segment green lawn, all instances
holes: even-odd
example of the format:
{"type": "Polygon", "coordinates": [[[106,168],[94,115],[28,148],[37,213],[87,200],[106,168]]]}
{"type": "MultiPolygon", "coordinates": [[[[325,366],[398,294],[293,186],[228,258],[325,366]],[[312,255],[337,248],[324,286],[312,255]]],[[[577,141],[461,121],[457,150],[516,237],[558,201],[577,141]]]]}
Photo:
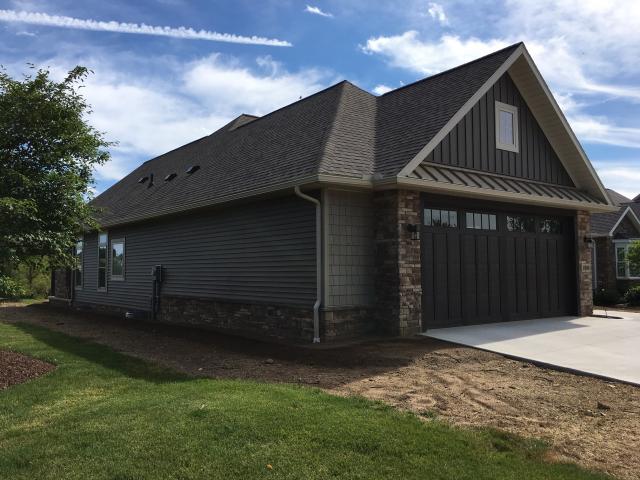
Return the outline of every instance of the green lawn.
{"type": "Polygon", "coordinates": [[[335,397],[307,387],[189,378],[118,353],[105,347],[33,326],[0,324],[0,348],[22,352],[58,365],[54,373],[0,392],[0,479],[176,479],[285,478],[298,479],[335,478],[534,479],[586,479],[605,478],[570,465],[548,464],[541,460],[546,448],[540,442],[526,441],[495,432],[454,429],[438,421],[423,422],[413,416],[370,401],[335,397]]]}

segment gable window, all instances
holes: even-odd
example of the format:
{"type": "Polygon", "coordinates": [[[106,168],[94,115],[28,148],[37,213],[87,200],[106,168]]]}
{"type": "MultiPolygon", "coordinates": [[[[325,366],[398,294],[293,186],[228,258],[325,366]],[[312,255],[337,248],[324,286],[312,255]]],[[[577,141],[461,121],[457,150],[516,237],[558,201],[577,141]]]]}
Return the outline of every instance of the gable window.
{"type": "Polygon", "coordinates": [[[76,288],[80,289],[83,285],[83,257],[84,241],[79,239],[76,243],[74,250],[75,261],[74,280],[74,284],[76,288]]]}
{"type": "Polygon", "coordinates": [[[640,270],[628,261],[627,256],[628,251],[631,241],[621,241],[623,242],[615,241],[616,276],[620,279],[636,279],[640,278],[640,270]]]}
{"type": "Polygon", "coordinates": [[[107,253],[108,245],[108,236],[106,232],[98,233],[98,280],[97,287],[99,291],[105,291],[107,287],[107,263],[108,251],[107,253]]]}
{"type": "Polygon", "coordinates": [[[466,229],[487,230],[493,230],[493,231],[497,229],[496,218],[496,214],[491,214],[470,212],[466,212],[465,218],[466,222],[466,229]]]}
{"type": "Polygon", "coordinates": [[[111,241],[111,280],[124,280],[125,264],[125,244],[124,239],[115,239],[111,241]]]}
{"type": "Polygon", "coordinates": [[[496,136],[496,148],[517,153],[519,151],[518,132],[518,112],[517,107],[496,101],[495,106],[496,136]]]}
{"type": "Polygon", "coordinates": [[[424,209],[424,226],[440,227],[457,228],[458,224],[458,212],[454,211],[434,209],[424,209]]]}

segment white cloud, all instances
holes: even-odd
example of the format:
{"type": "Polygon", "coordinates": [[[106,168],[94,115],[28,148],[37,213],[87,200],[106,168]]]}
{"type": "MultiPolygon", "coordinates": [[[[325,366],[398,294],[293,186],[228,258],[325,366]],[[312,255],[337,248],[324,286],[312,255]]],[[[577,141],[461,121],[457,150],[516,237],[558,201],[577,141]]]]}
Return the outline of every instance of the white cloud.
{"type": "Polygon", "coordinates": [[[437,3],[429,3],[429,7],[427,11],[431,18],[437,21],[442,26],[448,25],[448,19],[444,10],[443,6],[437,3]]]}
{"type": "MultiPolygon", "coordinates": [[[[153,58],[127,57],[125,64],[104,57],[80,58],[52,58],[40,63],[50,66],[53,77],[60,79],[76,64],[88,65],[95,73],[87,78],[82,93],[93,108],[89,120],[95,128],[106,133],[107,140],[119,142],[117,146],[111,148],[112,158],[110,162],[96,168],[96,178],[107,183],[120,179],[143,161],[212,133],[241,113],[263,115],[323,88],[334,79],[329,73],[311,69],[289,72],[268,56],[258,58],[253,69],[232,57],[216,54],[186,63],[174,57],[153,58]],[[152,73],[160,69],[165,73],[161,76],[152,73]]],[[[10,74],[18,74],[22,66],[9,65],[10,74]]]]}
{"type": "Polygon", "coordinates": [[[570,116],[568,120],[576,135],[583,141],[590,143],[594,143],[636,148],[640,149],[640,128],[628,127],[619,126],[611,123],[605,118],[581,114],[574,116],[570,116]]]}
{"type": "Polygon", "coordinates": [[[624,195],[629,198],[633,198],[640,193],[640,171],[638,167],[639,160],[635,162],[619,162],[611,161],[593,162],[598,174],[606,187],[614,190],[624,195]]]}
{"type": "Polygon", "coordinates": [[[463,39],[453,35],[444,35],[437,41],[424,41],[419,38],[419,33],[413,29],[400,35],[392,36],[382,36],[368,39],[366,43],[362,48],[365,53],[372,54],[378,54],[386,58],[390,64],[426,75],[431,75],[460,64],[464,63],[502,48],[509,43],[504,40],[492,40],[486,41],[475,38],[463,39]]]}
{"type": "Polygon", "coordinates": [[[262,45],[282,47],[292,45],[286,41],[255,36],[246,36],[202,30],[196,30],[183,26],[175,28],[166,26],[155,26],[143,24],[118,22],[114,21],[101,21],[90,19],[81,19],[65,16],[51,15],[43,13],[8,10],[0,10],[0,21],[22,23],[75,29],[149,35],[162,36],[185,39],[194,39],[223,42],[245,44],[262,45]]]}
{"type": "Polygon", "coordinates": [[[322,11],[319,7],[315,6],[306,5],[305,12],[321,16],[330,18],[333,17],[333,14],[326,12],[322,11]]]}
{"type": "Polygon", "coordinates": [[[379,84],[374,87],[373,92],[378,95],[382,95],[388,92],[393,90],[393,88],[389,86],[383,84],[379,84]]]}

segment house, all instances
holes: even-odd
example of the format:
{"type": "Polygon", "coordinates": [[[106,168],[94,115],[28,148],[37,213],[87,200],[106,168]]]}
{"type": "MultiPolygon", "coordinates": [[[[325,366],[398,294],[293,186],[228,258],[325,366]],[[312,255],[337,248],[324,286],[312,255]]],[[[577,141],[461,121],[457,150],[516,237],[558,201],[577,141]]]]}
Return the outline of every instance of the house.
{"type": "Polygon", "coordinates": [[[613,212],[593,214],[591,218],[591,234],[594,243],[593,254],[593,287],[595,291],[616,291],[623,295],[631,286],[640,285],[640,272],[634,271],[634,267],[626,261],[626,253],[630,243],[636,240],[640,240],[640,194],[632,200],[614,191],[607,189],[610,199],[619,208],[613,212]]]}
{"type": "Polygon", "coordinates": [[[370,334],[411,335],[429,328],[592,312],[591,252],[589,246],[590,214],[617,211],[522,42],[474,61],[376,97],[345,81],[261,117],[241,115],[214,133],[146,162],[92,201],[99,211],[100,232],[88,232],[78,243],[73,288],[66,292],[64,274],[56,274],[54,291],[78,308],[97,308],[161,322],[194,325],[250,336],[296,342],[326,341],[370,334]]]}

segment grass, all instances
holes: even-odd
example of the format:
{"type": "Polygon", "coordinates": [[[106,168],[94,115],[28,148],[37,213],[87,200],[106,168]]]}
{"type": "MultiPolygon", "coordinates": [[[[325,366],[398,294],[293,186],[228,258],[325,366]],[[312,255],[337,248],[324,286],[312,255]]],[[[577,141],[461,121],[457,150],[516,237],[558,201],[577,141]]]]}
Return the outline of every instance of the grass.
{"type": "Polygon", "coordinates": [[[0,391],[0,479],[94,479],[126,480],[141,479],[318,478],[405,479],[591,479],[606,478],[571,465],[543,462],[546,448],[542,442],[518,438],[497,431],[455,429],[435,419],[424,423],[414,416],[365,399],[333,397],[316,389],[295,386],[189,378],[94,344],[36,326],[0,324],[0,348],[22,352],[58,365],[55,371],[38,379],[0,391]]]}

